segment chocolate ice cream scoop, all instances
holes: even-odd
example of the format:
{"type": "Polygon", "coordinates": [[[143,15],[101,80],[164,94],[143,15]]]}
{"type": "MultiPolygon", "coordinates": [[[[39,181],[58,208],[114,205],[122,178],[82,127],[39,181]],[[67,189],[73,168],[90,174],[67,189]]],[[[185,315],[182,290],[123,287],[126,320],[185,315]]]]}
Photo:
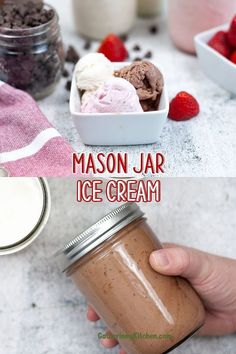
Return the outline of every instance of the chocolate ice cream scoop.
{"type": "Polygon", "coordinates": [[[140,100],[140,102],[144,111],[151,111],[158,110],[159,103],[164,84],[163,76],[159,69],[155,65],[148,61],[136,61],[130,65],[125,67],[120,70],[116,72],[116,76],[123,78],[130,82],[136,89],[140,100]]]}

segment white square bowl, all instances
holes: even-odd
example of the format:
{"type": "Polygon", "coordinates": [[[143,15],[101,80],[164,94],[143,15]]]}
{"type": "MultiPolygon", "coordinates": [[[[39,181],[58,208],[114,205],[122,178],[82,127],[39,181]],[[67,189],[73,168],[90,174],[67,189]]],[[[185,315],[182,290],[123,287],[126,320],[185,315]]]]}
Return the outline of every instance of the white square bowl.
{"type": "Polygon", "coordinates": [[[220,26],[205,32],[198,34],[195,38],[195,43],[197,54],[199,58],[200,64],[205,74],[213,81],[223,88],[232,93],[236,95],[236,65],[212,48],[208,44],[209,41],[217,32],[222,30],[225,31],[229,29],[230,25],[226,24],[227,25],[220,26]]]}
{"type": "MultiPolygon", "coordinates": [[[[75,73],[74,72],[72,83],[70,99],[70,109],[73,120],[83,143],[87,145],[106,146],[139,145],[156,143],[159,139],[164,125],[167,119],[169,108],[169,101],[166,86],[164,87],[159,106],[159,110],[153,112],[127,113],[85,114],[80,112],[81,102],[76,83],[75,73]]],[[[132,63],[115,63],[115,70],[117,70],[132,63]]]]}

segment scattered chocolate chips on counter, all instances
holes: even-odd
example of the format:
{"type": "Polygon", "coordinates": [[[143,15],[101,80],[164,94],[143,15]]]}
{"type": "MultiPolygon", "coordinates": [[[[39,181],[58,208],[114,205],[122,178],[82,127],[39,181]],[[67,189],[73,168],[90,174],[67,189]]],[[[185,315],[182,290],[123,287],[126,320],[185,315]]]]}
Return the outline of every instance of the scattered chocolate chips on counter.
{"type": "Polygon", "coordinates": [[[71,89],[72,81],[70,80],[69,79],[66,83],[65,87],[67,91],[70,91],[71,89]]]}
{"type": "Polygon", "coordinates": [[[62,75],[64,78],[68,78],[70,75],[68,70],[64,68],[62,74],[62,75]]]}
{"type": "Polygon", "coordinates": [[[148,51],[144,56],[145,59],[151,59],[153,57],[153,53],[150,51],[148,51]]]}
{"type": "MultiPolygon", "coordinates": [[[[70,65],[69,64],[73,64],[76,65],[80,58],[80,55],[73,45],[69,45],[68,48],[66,55],[66,59],[65,60],[68,64],[68,68],[70,69],[70,65]]],[[[65,84],[65,89],[69,92],[70,92],[72,84],[72,78],[71,80],[72,75],[68,69],[66,68],[64,68],[63,75],[64,78],[68,79],[65,84]]],[[[86,43],[85,41],[84,49],[86,45],[87,48],[92,44],[88,41],[86,43]]]]}
{"type": "Polygon", "coordinates": [[[0,8],[0,26],[13,29],[23,29],[37,27],[41,25],[45,24],[52,20],[55,14],[52,9],[48,9],[44,6],[43,2],[35,3],[32,1],[25,1],[24,3],[11,5],[10,4],[4,5],[0,8]]]}
{"type": "Polygon", "coordinates": [[[133,47],[133,51],[140,51],[141,49],[141,47],[137,44],[133,47]]]}
{"type": "MultiPolygon", "coordinates": [[[[73,64],[76,65],[80,58],[80,55],[73,45],[69,45],[66,54],[66,58],[65,60],[67,64],[67,65],[66,69],[65,67],[62,74],[64,78],[68,79],[67,80],[64,87],[69,92],[71,89],[72,81],[71,76],[72,78],[71,69],[71,65],[69,64],[73,64]]],[[[89,46],[91,45],[91,42],[87,41],[86,41],[84,45],[84,50],[86,46],[89,50],[89,46]]]]}
{"type": "Polygon", "coordinates": [[[90,50],[92,45],[90,41],[86,41],[84,45],[84,50],[90,50]]]}
{"type": "Polygon", "coordinates": [[[78,60],[79,62],[80,56],[74,47],[75,46],[70,45],[68,48],[66,55],[66,62],[70,63],[77,64],[78,60]]]}
{"type": "Polygon", "coordinates": [[[138,57],[137,57],[133,60],[136,61],[142,61],[142,58],[138,57]]]}
{"type": "Polygon", "coordinates": [[[157,25],[153,25],[149,28],[149,32],[153,35],[157,34],[159,31],[159,29],[157,25]]]}

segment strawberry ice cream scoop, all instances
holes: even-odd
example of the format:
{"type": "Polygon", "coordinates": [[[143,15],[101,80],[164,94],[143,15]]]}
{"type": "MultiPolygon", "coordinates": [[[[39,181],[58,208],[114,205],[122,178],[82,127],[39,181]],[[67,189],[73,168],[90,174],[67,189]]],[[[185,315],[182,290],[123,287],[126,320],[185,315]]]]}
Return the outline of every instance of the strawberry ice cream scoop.
{"type": "Polygon", "coordinates": [[[138,112],[142,112],[143,110],[139,101],[139,98],[133,85],[126,80],[121,78],[115,78],[115,77],[106,81],[97,91],[85,93],[83,97],[81,108],[81,113],[123,113],[138,112]]]}

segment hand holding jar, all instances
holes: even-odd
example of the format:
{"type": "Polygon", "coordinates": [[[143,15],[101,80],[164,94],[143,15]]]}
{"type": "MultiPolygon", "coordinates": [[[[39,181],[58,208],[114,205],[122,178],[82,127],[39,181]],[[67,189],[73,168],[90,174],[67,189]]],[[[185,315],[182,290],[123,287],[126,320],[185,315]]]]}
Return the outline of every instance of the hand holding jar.
{"type": "MultiPolygon", "coordinates": [[[[153,252],[150,257],[150,263],[153,269],[159,273],[170,276],[179,276],[187,278],[202,300],[206,310],[206,319],[205,324],[198,333],[203,336],[220,336],[235,333],[236,329],[236,281],[232,282],[236,277],[236,261],[211,255],[194,249],[167,244],[164,249],[153,252]]],[[[90,321],[98,321],[99,317],[91,306],[89,306],[87,316],[90,321]]],[[[103,340],[102,343],[105,347],[110,348],[118,344],[113,340],[103,340]]]]}
{"type": "Polygon", "coordinates": [[[123,205],[109,214],[75,239],[67,244],[58,255],[63,271],[73,279],[83,294],[92,305],[111,331],[116,335],[123,334],[127,337],[119,341],[128,354],[159,354],[169,351],[180,344],[191,336],[203,326],[205,318],[205,311],[199,297],[187,281],[182,278],[163,275],[154,271],[149,264],[149,256],[156,249],[162,250],[162,245],[148,225],[141,210],[136,204],[127,204],[123,205]],[[151,338],[132,338],[133,333],[149,334],[151,338]]]}

